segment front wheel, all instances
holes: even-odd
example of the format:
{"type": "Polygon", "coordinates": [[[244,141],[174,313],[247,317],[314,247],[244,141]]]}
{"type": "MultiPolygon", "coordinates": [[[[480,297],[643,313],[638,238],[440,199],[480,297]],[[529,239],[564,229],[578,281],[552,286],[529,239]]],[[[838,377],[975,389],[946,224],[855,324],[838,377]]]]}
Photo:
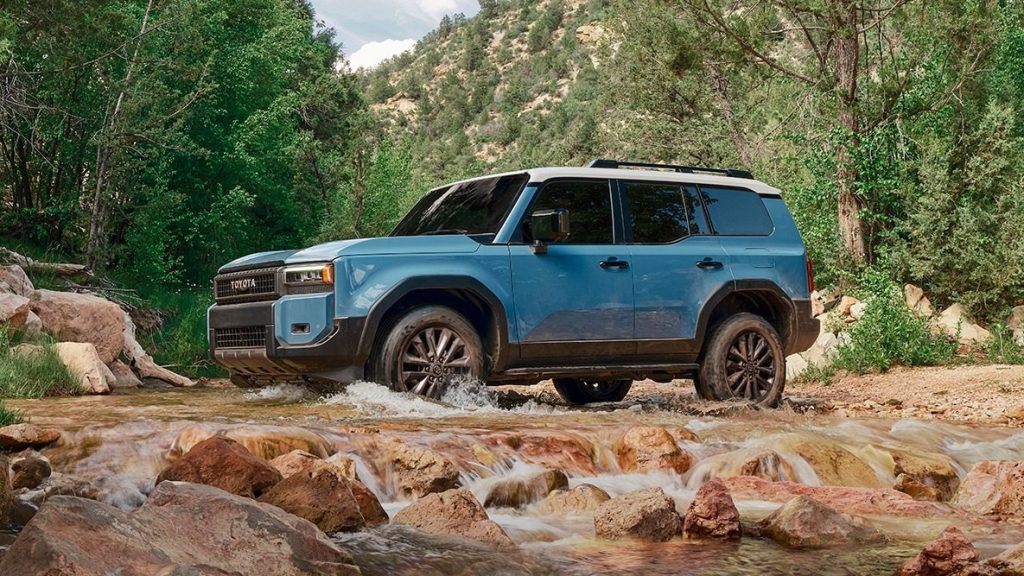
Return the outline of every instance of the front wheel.
{"type": "Polygon", "coordinates": [[[587,379],[557,378],[552,381],[555,388],[564,401],[570,404],[579,405],[602,402],[618,402],[623,400],[628,393],[632,384],[632,380],[597,380],[587,379]]]}
{"type": "Polygon", "coordinates": [[[425,306],[409,311],[395,321],[383,341],[377,346],[369,365],[371,379],[398,392],[408,392],[436,399],[441,398],[448,387],[457,380],[482,380],[484,376],[484,354],[481,339],[470,322],[455,310],[442,306],[425,306]]]}
{"type": "Polygon", "coordinates": [[[719,400],[743,399],[760,406],[775,407],[782,401],[785,383],[785,356],[781,339],[774,327],[759,316],[747,313],[740,313],[728,318],[717,327],[712,335],[695,382],[700,396],[708,399],[719,400]]]}

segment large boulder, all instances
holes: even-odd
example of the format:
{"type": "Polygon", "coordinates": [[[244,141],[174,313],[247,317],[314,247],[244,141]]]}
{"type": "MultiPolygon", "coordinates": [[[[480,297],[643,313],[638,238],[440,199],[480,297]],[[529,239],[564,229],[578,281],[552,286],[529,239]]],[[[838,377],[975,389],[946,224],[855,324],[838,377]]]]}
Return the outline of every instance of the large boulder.
{"type": "Polygon", "coordinates": [[[119,359],[112,363],[108,367],[114,378],[110,384],[111,388],[120,389],[134,389],[142,386],[142,382],[129,366],[128,366],[119,359]]]}
{"type": "Polygon", "coordinates": [[[904,563],[898,572],[898,576],[950,576],[959,574],[966,568],[978,560],[978,553],[974,546],[958,528],[951,526],[946,528],[938,538],[929,544],[918,554],[913,558],[904,563]]]}
{"type": "Polygon", "coordinates": [[[638,426],[630,429],[614,443],[613,450],[620,468],[626,472],[647,472],[661,470],[672,470],[679,474],[683,474],[688,471],[693,461],[689,453],[680,449],[675,439],[665,428],[653,426],[638,426]]]}
{"type": "Polygon", "coordinates": [[[649,488],[610,499],[599,506],[594,518],[595,532],[598,537],[611,540],[631,538],[657,542],[667,541],[680,534],[683,522],[676,509],[674,501],[660,488],[649,488]]]}
{"type": "Polygon", "coordinates": [[[210,485],[237,495],[253,498],[259,497],[282,480],[281,474],[267,462],[253,455],[238,443],[228,438],[215,436],[201,442],[159,474],[157,484],[166,481],[186,482],[210,485]]]}
{"type": "Polygon", "coordinates": [[[948,501],[954,496],[959,486],[960,482],[954,460],[942,454],[918,453],[904,452],[892,452],[893,464],[893,472],[897,479],[896,489],[908,493],[916,498],[940,501],[948,501]]]}
{"type": "Polygon", "coordinates": [[[124,347],[125,314],[117,304],[93,295],[45,290],[37,290],[32,297],[32,311],[42,319],[45,330],[61,342],[92,343],[104,364],[109,364],[117,358],[124,347]]]}
{"type": "Polygon", "coordinates": [[[939,503],[919,501],[904,493],[891,489],[876,489],[836,486],[812,486],[786,481],[773,482],[757,477],[736,477],[722,479],[736,500],[751,500],[771,502],[783,504],[798,496],[809,496],[837,510],[850,514],[868,516],[887,516],[907,518],[931,518],[948,516],[951,509],[947,506],[939,503]]]}
{"type": "Polygon", "coordinates": [[[773,481],[796,480],[797,476],[791,465],[781,456],[777,452],[770,450],[747,449],[713,456],[702,460],[696,465],[691,473],[690,482],[704,482],[712,478],[728,478],[744,476],[753,476],[773,481]]]}
{"type": "Polygon", "coordinates": [[[9,265],[7,266],[0,266],[0,284],[6,286],[6,291],[26,298],[30,298],[35,289],[30,279],[21,267],[17,265],[9,265]]]}
{"type": "Polygon", "coordinates": [[[29,448],[36,449],[44,447],[57,441],[61,438],[61,433],[56,430],[41,427],[33,424],[25,423],[0,427],[0,451],[18,452],[29,448]]]}
{"type": "Polygon", "coordinates": [[[823,437],[816,437],[811,439],[799,440],[792,446],[792,450],[809,464],[816,474],[820,482],[826,485],[876,488],[882,486],[881,482],[874,469],[851,452],[837,443],[823,437]]]}
{"type": "Polygon", "coordinates": [[[907,284],[904,288],[905,300],[908,308],[919,315],[926,317],[931,317],[934,313],[930,301],[922,289],[912,284],[907,284]]]}
{"type": "Polygon", "coordinates": [[[63,364],[67,367],[68,371],[77,382],[80,390],[86,394],[108,394],[116,383],[116,377],[101,358],[94,344],[90,343],[68,342],[62,342],[54,345],[54,349],[63,364]]]}
{"type": "Polygon", "coordinates": [[[741,536],[740,516],[726,486],[720,480],[714,479],[705,483],[698,491],[684,517],[683,534],[685,538],[720,538],[735,539],[741,536]]]}
{"type": "Polygon", "coordinates": [[[571,514],[594,513],[602,503],[610,500],[610,496],[602,489],[589,484],[582,484],[570,490],[559,490],[552,493],[538,504],[537,509],[540,514],[562,516],[571,514]]]}
{"type": "Polygon", "coordinates": [[[259,501],[271,504],[314,523],[327,534],[356,531],[368,526],[376,526],[388,523],[388,516],[373,493],[360,482],[344,476],[339,470],[321,460],[312,466],[290,475],[259,497],[259,501]]]}
{"type": "Polygon", "coordinates": [[[494,545],[503,548],[513,548],[515,544],[498,524],[489,519],[483,507],[470,491],[463,489],[454,489],[443,492],[428,494],[399,512],[393,517],[393,523],[410,526],[430,534],[462,537],[494,545]]]}
{"type": "Polygon", "coordinates": [[[1008,320],[1007,325],[1011,331],[1015,341],[1019,346],[1024,346],[1024,305],[1014,307],[1008,320]]]}
{"type": "Polygon", "coordinates": [[[594,462],[595,448],[589,440],[577,434],[570,432],[551,430],[525,431],[510,434],[496,434],[486,437],[485,441],[492,446],[506,447],[515,451],[521,459],[526,462],[581,475],[594,475],[598,471],[594,462]]]}
{"type": "Polygon", "coordinates": [[[823,322],[822,331],[810,348],[801,354],[808,364],[812,366],[824,366],[830,363],[836,352],[840,344],[838,337],[830,331],[828,331],[823,322]]]}
{"type": "Polygon", "coordinates": [[[0,574],[45,574],[73,576],[104,576],[115,573],[121,576],[256,574],[272,574],[276,576],[343,576],[360,574],[349,554],[333,543],[311,523],[275,507],[232,495],[208,486],[167,482],[159,485],[142,507],[129,514],[102,503],[73,497],[57,497],[47,502],[25,528],[0,563],[0,574]]]}
{"type": "Polygon", "coordinates": [[[978,514],[987,515],[992,514],[1024,517],[1024,461],[983,461],[976,464],[963,480],[953,502],[958,507],[978,514]]]}
{"type": "Polygon", "coordinates": [[[270,464],[280,472],[285,479],[297,473],[325,466],[333,468],[338,475],[351,479],[358,480],[355,468],[355,461],[341,454],[336,454],[325,460],[303,450],[295,450],[270,460],[270,464]]]}
{"type": "Polygon", "coordinates": [[[971,320],[966,309],[960,304],[953,304],[942,312],[935,321],[935,326],[940,330],[951,336],[959,335],[959,344],[966,345],[982,344],[991,339],[991,333],[971,320]]]}
{"type": "Polygon", "coordinates": [[[404,442],[396,438],[384,438],[377,444],[382,452],[377,456],[383,456],[381,463],[387,468],[380,476],[384,477],[388,469],[396,476],[399,495],[407,499],[421,498],[429,494],[448,491],[460,486],[459,472],[451,461],[440,453],[404,442]]]}
{"type": "Polygon", "coordinates": [[[841,513],[812,498],[805,496],[798,496],[785,504],[756,526],[755,532],[788,546],[800,548],[822,548],[855,544],[877,543],[884,541],[884,536],[858,518],[841,513]]]}
{"type": "Polygon", "coordinates": [[[548,470],[523,479],[508,479],[500,481],[489,491],[484,503],[487,508],[498,507],[519,508],[544,498],[556,490],[566,488],[568,484],[568,479],[564,472],[556,470],[548,470]]]}
{"type": "Polygon", "coordinates": [[[28,298],[15,294],[0,293],[0,326],[6,326],[11,329],[16,330],[21,330],[26,327],[29,316],[31,314],[30,301],[28,298]]]}
{"type": "Polygon", "coordinates": [[[241,445],[254,455],[266,460],[271,460],[296,450],[301,450],[322,458],[334,452],[331,443],[322,436],[307,429],[295,427],[249,426],[234,427],[226,429],[203,426],[190,426],[179,432],[171,447],[172,454],[184,454],[200,443],[210,438],[219,436],[233,440],[241,445]]]}

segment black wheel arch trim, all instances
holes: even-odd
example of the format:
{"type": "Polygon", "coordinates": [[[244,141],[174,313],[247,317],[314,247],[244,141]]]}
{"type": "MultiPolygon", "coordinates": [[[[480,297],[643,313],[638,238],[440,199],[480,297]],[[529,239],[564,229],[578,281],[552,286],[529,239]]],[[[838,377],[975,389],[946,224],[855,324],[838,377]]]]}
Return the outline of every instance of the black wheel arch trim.
{"type": "Polygon", "coordinates": [[[818,332],[818,321],[810,316],[809,301],[805,307],[802,300],[794,300],[773,281],[765,279],[740,279],[727,282],[711,295],[702,307],[698,317],[698,323],[695,340],[700,343],[701,351],[705,348],[707,333],[712,314],[723,301],[732,294],[748,292],[767,292],[788,308],[784,312],[788,314],[791,322],[789,334],[784,336],[783,346],[788,353],[804,346],[800,351],[808,349],[803,345],[811,333],[816,339],[818,332]],[[807,313],[807,318],[800,317],[805,309],[807,313]]]}
{"type": "MultiPolygon", "coordinates": [[[[358,345],[356,360],[361,366],[369,360],[374,345],[379,335],[378,331],[386,314],[405,297],[414,292],[424,290],[466,291],[481,299],[488,307],[494,323],[497,340],[493,359],[487,368],[489,372],[502,371],[507,365],[511,349],[509,345],[507,313],[501,301],[487,286],[473,277],[454,275],[431,275],[406,278],[396,284],[374,303],[366,318],[358,345]]],[[[490,338],[487,334],[481,334],[481,339],[485,342],[490,338]]]]}

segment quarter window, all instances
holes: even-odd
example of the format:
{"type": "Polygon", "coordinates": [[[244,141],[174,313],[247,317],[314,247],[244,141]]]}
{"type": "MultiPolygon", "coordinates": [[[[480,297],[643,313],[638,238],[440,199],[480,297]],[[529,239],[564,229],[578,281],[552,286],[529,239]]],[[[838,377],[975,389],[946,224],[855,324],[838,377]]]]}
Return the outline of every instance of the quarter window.
{"type": "Polygon", "coordinates": [[[700,186],[704,202],[716,232],[721,235],[734,236],[768,236],[774,231],[774,225],[760,196],[751,190],[710,186],[700,186]]]}
{"type": "Polygon", "coordinates": [[[533,212],[563,208],[569,211],[569,226],[570,234],[565,244],[614,244],[610,186],[607,181],[563,181],[549,184],[542,189],[531,210],[533,212]]]}
{"type": "Polygon", "coordinates": [[[674,242],[698,232],[696,225],[690,217],[694,210],[693,195],[684,195],[684,187],[667,183],[624,183],[625,187],[633,242],[639,244],[661,244],[674,242]]]}

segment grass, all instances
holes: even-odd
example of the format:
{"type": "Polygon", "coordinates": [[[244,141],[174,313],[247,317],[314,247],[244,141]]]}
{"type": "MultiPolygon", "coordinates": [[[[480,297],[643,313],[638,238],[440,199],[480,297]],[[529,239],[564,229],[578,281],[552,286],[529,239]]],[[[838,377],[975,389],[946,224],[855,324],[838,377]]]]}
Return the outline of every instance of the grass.
{"type": "Polygon", "coordinates": [[[6,327],[0,326],[0,399],[7,398],[34,399],[52,396],[73,395],[79,393],[78,384],[60,359],[51,343],[44,344],[38,352],[17,353],[12,350],[12,346],[17,344],[16,338],[11,337],[6,327]]]}
{"type": "Polygon", "coordinates": [[[19,410],[9,409],[4,405],[3,399],[0,399],[0,427],[10,425],[23,423],[25,420],[22,413],[19,410]]]}
{"type": "Polygon", "coordinates": [[[145,300],[147,306],[164,312],[167,316],[161,328],[155,331],[139,334],[140,343],[153,355],[157,363],[189,377],[226,377],[226,372],[209,360],[206,314],[207,309],[213,302],[211,290],[192,289],[147,296],[145,300]]]}
{"type": "Polygon", "coordinates": [[[997,323],[991,327],[992,338],[986,343],[984,351],[988,361],[993,363],[1002,364],[1024,364],[1024,347],[1017,343],[1010,328],[1004,323],[997,323]]]}

